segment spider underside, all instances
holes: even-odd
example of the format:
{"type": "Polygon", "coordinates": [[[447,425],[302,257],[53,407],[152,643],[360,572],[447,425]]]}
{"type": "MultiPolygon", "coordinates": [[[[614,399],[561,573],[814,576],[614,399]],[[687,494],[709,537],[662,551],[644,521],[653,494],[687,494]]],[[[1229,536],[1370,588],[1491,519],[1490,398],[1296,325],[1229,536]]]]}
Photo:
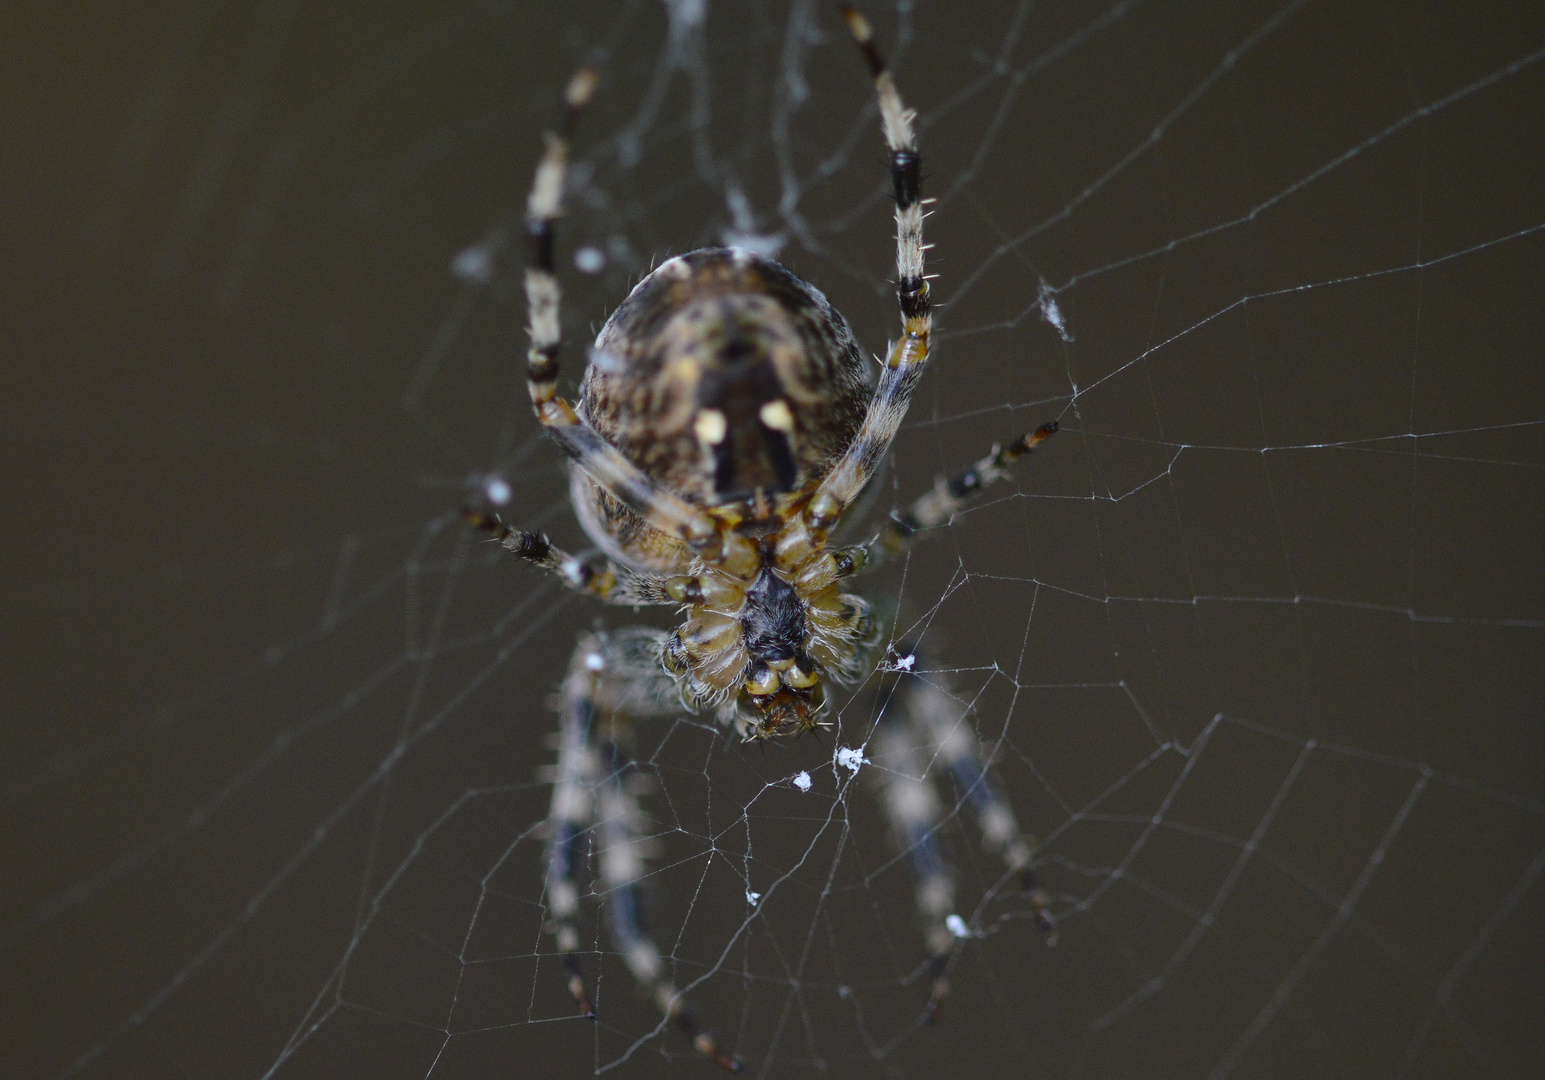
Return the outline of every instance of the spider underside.
{"type": "MultiPolygon", "coordinates": [[[[826,685],[848,686],[871,671],[881,622],[847,579],[904,549],[914,532],[945,523],[1057,428],[1049,423],[937,484],[866,543],[837,548],[829,540],[885,459],[928,358],[932,314],[922,240],[921,164],[912,124],[862,16],[849,9],[844,15],[874,77],[896,201],[898,298],[904,329],[875,375],[846,322],[817,289],[770,259],[736,248],[708,248],[668,260],[645,277],[605,323],[591,352],[577,405],[557,396],[560,292],[554,269],[555,222],[561,215],[570,133],[598,81],[594,70],[582,69],[566,89],[564,120],[538,167],[526,208],[531,255],[525,276],[531,338],[526,377],[537,418],[571,459],[571,502],[602,558],[581,560],[557,549],[541,534],[510,528],[494,515],[469,510],[467,517],[517,555],[558,575],[571,587],[611,604],[676,606],[685,618],[673,632],[638,626],[581,635],[560,694],[560,749],[547,828],[546,880],[551,931],[564,958],[569,989],[582,1013],[594,1017],[579,962],[580,875],[588,842],[598,862],[594,891],[605,893],[609,935],[638,985],[705,1055],[731,1070],[741,1066],[695,1021],[639,918],[646,819],[628,777],[631,725],[646,718],[706,712],[748,740],[799,732],[824,724],[826,685]]],[[[868,751],[890,767],[869,770],[897,843],[911,855],[932,985],[924,1016],[932,1019],[948,989],[955,882],[934,838],[946,811],[929,766],[944,764],[952,804],[971,806],[987,849],[1017,875],[1044,933],[1053,927],[1048,902],[1030,867],[1034,846],[998,793],[964,709],[936,680],[901,673],[868,751]]]]}

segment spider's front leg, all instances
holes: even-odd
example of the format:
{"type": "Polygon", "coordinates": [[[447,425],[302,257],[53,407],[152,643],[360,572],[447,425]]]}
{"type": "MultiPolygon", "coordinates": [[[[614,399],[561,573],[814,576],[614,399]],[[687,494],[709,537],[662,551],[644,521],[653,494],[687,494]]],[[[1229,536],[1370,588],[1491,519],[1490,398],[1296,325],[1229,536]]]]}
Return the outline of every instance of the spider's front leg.
{"type": "Polygon", "coordinates": [[[637,627],[580,637],[562,688],[560,749],[548,822],[546,872],[552,931],[562,954],[569,990],[583,1015],[595,1018],[578,957],[579,871],[585,837],[590,836],[599,866],[598,885],[605,902],[609,935],[639,988],[689,1038],[698,1051],[729,1071],[742,1069],[698,1023],[665,971],[663,957],[642,926],[640,883],[645,876],[650,845],[645,816],[632,782],[636,775],[629,749],[633,720],[680,714],[682,705],[674,682],[661,667],[660,656],[665,636],[660,630],[637,627]]]}
{"type": "MultiPolygon", "coordinates": [[[[925,265],[923,226],[925,200],[921,199],[921,160],[914,129],[915,111],[905,106],[874,40],[871,26],[862,14],[847,6],[842,14],[873,75],[884,135],[890,155],[889,168],[895,201],[897,297],[902,319],[903,335],[893,342],[859,432],[821,484],[810,505],[810,516],[817,526],[828,526],[838,519],[871,480],[895,438],[929,358],[933,308],[925,265]]],[[[899,551],[913,531],[946,521],[981,490],[1005,476],[1009,464],[1058,429],[1052,422],[1005,448],[995,446],[991,454],[916,503],[882,539],[885,550],[899,551]]]]}
{"type": "Polygon", "coordinates": [[[559,131],[548,136],[547,148],[537,168],[527,203],[526,215],[529,251],[525,280],[531,339],[527,357],[527,384],[536,417],[574,463],[607,492],[661,530],[705,550],[714,542],[716,532],[711,518],[681,498],[660,488],[581,417],[570,402],[557,395],[561,344],[561,291],[555,265],[556,222],[563,214],[563,194],[568,168],[570,137],[597,84],[598,74],[593,68],[582,68],[571,80],[564,93],[565,109],[559,131]]]}
{"type": "Polygon", "coordinates": [[[944,821],[946,802],[939,797],[941,783],[952,807],[971,806],[986,851],[1002,860],[1009,874],[1016,876],[1047,944],[1056,943],[1049,898],[1041,887],[1031,865],[1036,841],[1021,831],[1012,809],[997,790],[988,767],[982,759],[970,713],[930,676],[902,673],[874,736],[872,750],[880,798],[897,844],[910,855],[916,882],[916,906],[930,954],[931,988],[924,1019],[933,1022],[949,989],[948,970],[957,940],[967,930],[955,910],[955,878],[939,847],[938,833],[944,821]],[[946,775],[937,775],[942,764],[946,775]]]}
{"type": "Polygon", "coordinates": [[[851,7],[842,10],[852,35],[870,67],[890,158],[889,166],[895,200],[897,292],[904,334],[893,343],[858,434],[823,481],[810,509],[818,524],[836,520],[867,485],[887,453],[904,418],[929,356],[932,322],[930,288],[924,273],[923,204],[921,197],[921,161],[914,130],[915,111],[905,106],[874,40],[871,27],[864,16],[851,7]]]}

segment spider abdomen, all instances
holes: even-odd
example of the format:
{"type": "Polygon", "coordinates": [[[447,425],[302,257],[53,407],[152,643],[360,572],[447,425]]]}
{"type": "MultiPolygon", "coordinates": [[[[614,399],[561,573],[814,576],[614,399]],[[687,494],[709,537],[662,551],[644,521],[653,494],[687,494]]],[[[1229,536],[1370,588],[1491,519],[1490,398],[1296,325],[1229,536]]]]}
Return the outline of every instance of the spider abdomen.
{"type": "MultiPolygon", "coordinates": [[[[819,291],[776,262],[740,249],[703,249],[667,261],[642,280],[601,329],[583,383],[579,410],[595,429],[657,484],[697,506],[716,507],[797,491],[820,480],[852,440],[862,422],[870,391],[870,374],[848,324],[819,291]]],[[[601,516],[610,519],[618,516],[609,508],[601,516]]]]}

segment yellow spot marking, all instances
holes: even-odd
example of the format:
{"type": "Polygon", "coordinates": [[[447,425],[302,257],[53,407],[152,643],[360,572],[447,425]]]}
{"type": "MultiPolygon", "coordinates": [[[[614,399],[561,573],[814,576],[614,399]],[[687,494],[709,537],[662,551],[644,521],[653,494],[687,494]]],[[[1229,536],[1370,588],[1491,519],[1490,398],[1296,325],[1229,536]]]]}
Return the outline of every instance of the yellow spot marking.
{"type": "Polygon", "coordinates": [[[681,384],[683,388],[693,388],[700,381],[701,371],[699,364],[693,359],[689,357],[681,357],[671,361],[666,370],[666,374],[669,381],[681,384]]]}
{"type": "Polygon", "coordinates": [[[592,95],[598,82],[598,73],[594,68],[584,67],[575,73],[565,91],[565,102],[568,107],[575,109],[585,107],[592,95]]]}
{"type": "Polygon", "coordinates": [[[762,423],[769,428],[787,433],[792,433],[794,426],[794,418],[786,402],[781,399],[777,399],[764,405],[759,411],[759,417],[762,423]]]}
{"type": "Polygon", "coordinates": [[[723,441],[727,432],[727,422],[723,413],[714,409],[704,409],[698,412],[694,424],[694,431],[700,442],[709,445],[717,445],[723,441]]]}

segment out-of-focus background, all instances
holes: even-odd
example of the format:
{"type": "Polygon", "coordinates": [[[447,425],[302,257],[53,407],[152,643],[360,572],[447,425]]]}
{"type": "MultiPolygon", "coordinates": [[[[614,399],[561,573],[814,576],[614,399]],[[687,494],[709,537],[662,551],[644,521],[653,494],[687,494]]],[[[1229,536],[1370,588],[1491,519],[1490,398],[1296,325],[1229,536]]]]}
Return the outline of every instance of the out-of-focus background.
{"type": "MultiPolygon", "coordinates": [[[[960,945],[941,1022],[921,1023],[928,984],[908,862],[888,837],[869,780],[834,765],[834,748],[868,745],[875,696],[840,698],[829,737],[748,750],[687,717],[636,733],[659,856],[648,884],[649,924],[705,1024],[760,1077],[1527,1077],[1545,1074],[1545,540],[1545,10],[1537,4],[919,3],[867,5],[906,98],[919,109],[941,330],[936,356],[876,497],[873,521],[999,440],[1057,418],[1063,430],[1006,485],[865,586],[901,611],[897,640],[922,643],[915,669],[958,697],[1026,828],[1060,923],[1055,948],[1038,939],[1027,902],[978,843],[968,800],[952,789],[940,842],[959,875],[960,945]]],[[[552,694],[577,632],[634,618],[572,597],[465,531],[457,508],[506,484],[511,519],[578,547],[560,466],[525,404],[519,234],[525,187],[570,70],[597,62],[603,83],[581,130],[561,249],[570,380],[593,330],[654,260],[708,243],[760,244],[825,290],[876,352],[896,327],[883,151],[868,78],[826,3],[196,3],[6,13],[0,118],[4,562],[0,662],[0,1074],[13,1078],[711,1076],[713,1069],[635,993],[599,918],[585,923],[600,1022],[577,1018],[549,935],[540,867],[552,694]]]]}

